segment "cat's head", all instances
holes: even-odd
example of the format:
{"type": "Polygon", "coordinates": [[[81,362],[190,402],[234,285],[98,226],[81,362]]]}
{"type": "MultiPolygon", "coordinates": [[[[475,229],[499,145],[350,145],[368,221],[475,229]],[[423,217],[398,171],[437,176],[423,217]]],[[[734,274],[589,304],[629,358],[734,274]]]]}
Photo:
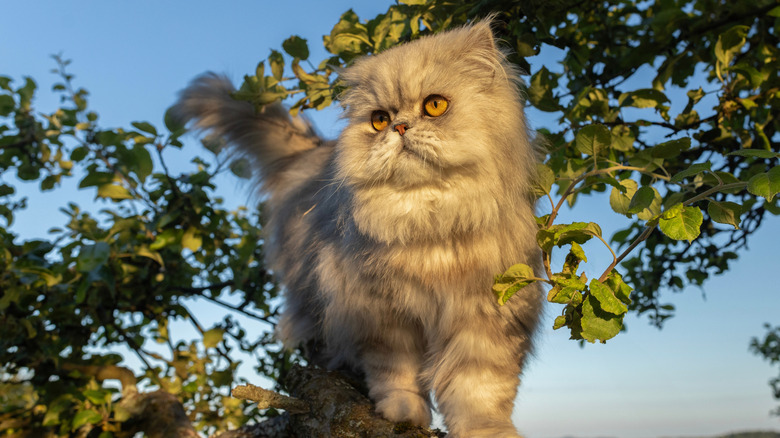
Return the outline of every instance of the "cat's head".
{"type": "Polygon", "coordinates": [[[374,186],[387,183],[401,188],[445,182],[448,178],[487,174],[499,179],[503,162],[517,160],[517,148],[528,148],[518,88],[518,74],[497,47],[488,21],[481,21],[465,27],[423,38],[362,59],[343,72],[340,77],[348,87],[342,98],[348,125],[339,139],[337,157],[340,177],[354,185],[374,186]]]}

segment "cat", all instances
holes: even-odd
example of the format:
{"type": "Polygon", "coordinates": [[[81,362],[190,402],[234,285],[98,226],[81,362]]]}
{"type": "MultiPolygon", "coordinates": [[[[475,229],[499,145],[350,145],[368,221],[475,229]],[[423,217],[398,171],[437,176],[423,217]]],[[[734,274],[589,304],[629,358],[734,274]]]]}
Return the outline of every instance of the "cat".
{"type": "Polygon", "coordinates": [[[451,437],[519,437],[511,416],[522,366],[529,353],[542,306],[541,289],[532,283],[500,307],[491,289],[494,277],[518,261],[539,268],[532,187],[538,158],[525,125],[518,73],[498,47],[488,19],[432,35],[359,59],[338,75],[346,88],[340,98],[347,124],[336,141],[324,141],[305,119],[292,117],[281,104],[273,104],[256,113],[250,104],[230,98],[234,88],[228,79],[214,74],[201,76],[182,92],[173,112],[182,120],[194,120],[196,128],[221,136],[254,163],[265,198],[267,264],[286,288],[286,302],[276,333],[288,346],[322,344],[320,354],[328,368],[348,366],[362,372],[375,407],[386,419],[428,426],[431,421],[431,391],[451,437]]]}

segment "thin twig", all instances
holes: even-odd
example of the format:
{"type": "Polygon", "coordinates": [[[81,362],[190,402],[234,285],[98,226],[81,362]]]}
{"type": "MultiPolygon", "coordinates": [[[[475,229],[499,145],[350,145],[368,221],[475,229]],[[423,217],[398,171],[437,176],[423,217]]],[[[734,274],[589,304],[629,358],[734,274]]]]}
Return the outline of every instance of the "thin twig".
{"type": "Polygon", "coordinates": [[[234,306],[230,304],[204,294],[198,295],[216,304],[226,308],[240,313],[251,318],[271,324],[276,324],[270,320],[266,317],[254,314],[243,309],[237,306],[234,306]]]}
{"type": "MultiPolygon", "coordinates": [[[[626,250],[613,260],[613,261],[609,266],[602,274],[599,279],[599,283],[605,281],[610,272],[630,253],[642,242],[646,240],[650,235],[655,228],[657,222],[653,222],[650,224],[648,224],[643,232],[638,238],[634,240],[631,244],[626,250]]],[[[613,255],[614,258],[614,252],[613,255]]]]}

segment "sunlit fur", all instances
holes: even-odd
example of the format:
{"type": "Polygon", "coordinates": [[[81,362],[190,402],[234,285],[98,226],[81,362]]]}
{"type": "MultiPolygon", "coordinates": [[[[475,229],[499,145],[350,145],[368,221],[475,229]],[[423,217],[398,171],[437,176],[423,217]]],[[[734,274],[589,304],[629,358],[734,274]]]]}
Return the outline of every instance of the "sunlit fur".
{"type": "Polygon", "coordinates": [[[197,127],[222,135],[240,152],[254,159],[267,200],[267,263],[286,287],[287,301],[277,332],[288,346],[321,346],[310,352],[314,361],[333,367],[350,366],[364,373],[377,410],[390,420],[428,425],[430,418],[429,394],[432,390],[452,437],[518,437],[510,418],[524,358],[529,352],[541,305],[541,291],[533,285],[522,290],[504,306],[499,306],[491,290],[494,276],[518,261],[538,267],[532,199],[528,190],[534,175],[536,157],[528,139],[515,71],[496,47],[488,20],[473,25],[421,39],[357,61],[339,76],[347,88],[341,99],[348,124],[336,142],[323,142],[303,120],[290,118],[278,104],[255,115],[251,106],[229,98],[232,88],[226,79],[213,75],[202,76],[183,92],[175,112],[183,119],[195,119],[197,127]],[[423,108],[425,98],[437,94],[450,101],[446,112],[437,118],[425,115],[423,108]],[[370,118],[377,109],[390,114],[390,125],[377,132],[370,118]],[[393,126],[400,122],[408,125],[403,136],[393,126]]]}

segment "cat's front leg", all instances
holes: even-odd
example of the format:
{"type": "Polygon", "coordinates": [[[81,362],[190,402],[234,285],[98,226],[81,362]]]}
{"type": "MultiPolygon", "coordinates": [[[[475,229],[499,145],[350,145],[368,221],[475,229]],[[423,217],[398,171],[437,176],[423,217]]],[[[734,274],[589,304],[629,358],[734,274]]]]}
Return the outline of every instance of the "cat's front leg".
{"type": "Polygon", "coordinates": [[[377,294],[370,295],[360,292],[371,289],[367,286],[342,294],[334,294],[326,307],[323,322],[326,341],[331,359],[328,367],[335,368],[345,365],[363,370],[369,391],[369,396],[375,403],[377,411],[388,420],[395,422],[407,421],[424,427],[429,426],[431,419],[431,408],[428,388],[421,386],[420,373],[424,359],[425,339],[419,323],[415,323],[413,318],[402,318],[392,308],[390,302],[383,303],[377,294]]]}
{"type": "Polygon", "coordinates": [[[423,360],[424,348],[422,332],[418,326],[384,318],[384,325],[372,339],[367,339],[361,350],[361,361],[369,391],[370,398],[375,401],[377,411],[388,420],[395,422],[407,421],[419,426],[428,427],[431,421],[431,406],[427,391],[421,385],[419,376],[423,360]]]}
{"type": "Polygon", "coordinates": [[[507,326],[500,316],[488,314],[463,313],[457,324],[440,325],[438,336],[442,341],[432,351],[435,360],[428,371],[439,409],[443,415],[449,431],[448,437],[459,438],[515,438],[520,436],[511,420],[511,416],[516,395],[523,358],[530,346],[530,337],[507,326]]]}

